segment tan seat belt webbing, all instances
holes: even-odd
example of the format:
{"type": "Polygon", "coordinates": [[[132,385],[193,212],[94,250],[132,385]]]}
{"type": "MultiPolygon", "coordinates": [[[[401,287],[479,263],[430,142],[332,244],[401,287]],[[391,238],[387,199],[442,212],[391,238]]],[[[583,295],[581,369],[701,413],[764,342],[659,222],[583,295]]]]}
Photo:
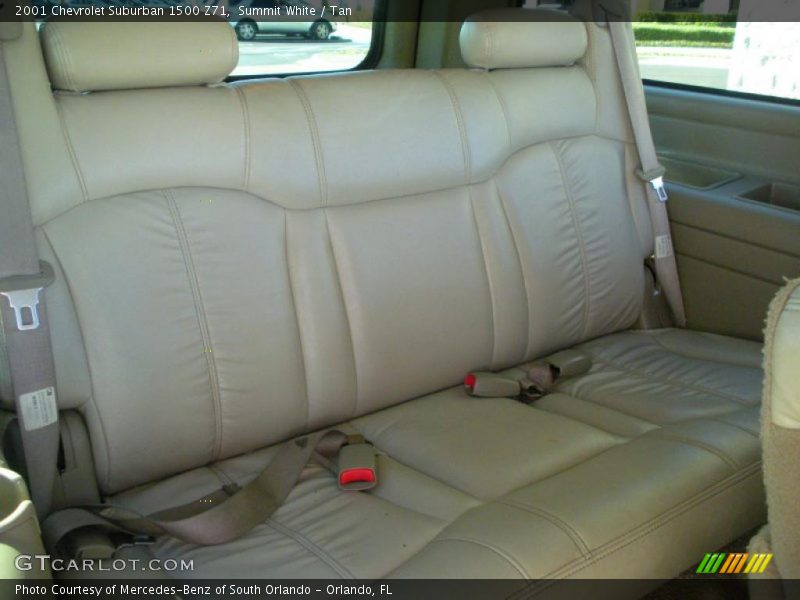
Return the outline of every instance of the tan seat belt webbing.
{"type": "Polygon", "coordinates": [[[348,436],[340,431],[328,430],[285,443],[271,462],[254,480],[238,491],[227,493],[224,488],[188,504],[143,516],[126,509],[108,505],[100,505],[69,508],[54,513],[43,522],[42,528],[45,545],[51,552],[70,533],[84,527],[94,527],[128,534],[154,536],[168,535],[188,543],[200,545],[217,545],[237,539],[268,518],[283,504],[314,454],[319,453],[324,461],[332,461],[346,444],[357,446],[365,443],[360,436],[348,436]]]}
{"type": "Polygon", "coordinates": [[[620,75],[629,116],[642,169],[637,174],[645,183],[648,205],[654,237],[654,265],[657,279],[671,309],[676,325],[685,328],[686,322],[685,311],[672,240],[666,203],[668,199],[663,180],[665,170],[659,162],[653,140],[649,122],[645,98],[640,75],[635,56],[635,46],[632,29],[630,23],[610,18],[608,24],[614,52],[620,75]]]}
{"type": "Polygon", "coordinates": [[[50,513],[59,447],[58,411],[55,392],[55,371],[42,289],[52,282],[52,269],[45,263],[40,263],[36,246],[5,61],[5,29],[0,31],[0,176],[0,285],[0,315],[3,337],[0,341],[0,354],[7,353],[8,369],[0,356],[0,390],[13,396],[19,423],[30,493],[40,518],[50,513]]]}

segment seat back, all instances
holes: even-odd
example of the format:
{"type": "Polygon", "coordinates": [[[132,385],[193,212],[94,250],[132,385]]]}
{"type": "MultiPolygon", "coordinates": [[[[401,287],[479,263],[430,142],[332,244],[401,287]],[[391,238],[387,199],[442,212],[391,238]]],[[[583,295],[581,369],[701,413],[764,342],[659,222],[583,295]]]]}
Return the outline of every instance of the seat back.
{"type": "Polygon", "coordinates": [[[597,336],[631,327],[640,312],[644,285],[642,262],[651,246],[629,131],[612,71],[607,33],[600,27],[531,10],[523,23],[474,20],[465,26],[461,44],[472,70],[370,72],[216,85],[236,63],[236,39],[226,23],[128,25],[56,22],[45,25],[40,45],[32,25],[7,53],[41,255],[56,268],[57,281],[47,292],[61,407],[81,409],[89,427],[100,488],[107,494],[246,452],[459,383],[467,370],[505,368],[597,336]]]}

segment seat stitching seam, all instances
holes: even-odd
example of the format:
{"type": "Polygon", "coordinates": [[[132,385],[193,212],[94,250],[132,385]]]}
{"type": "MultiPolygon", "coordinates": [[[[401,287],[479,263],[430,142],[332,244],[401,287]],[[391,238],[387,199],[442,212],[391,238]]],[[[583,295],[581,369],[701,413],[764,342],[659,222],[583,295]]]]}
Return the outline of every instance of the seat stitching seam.
{"type": "Polygon", "coordinates": [[[489,273],[489,268],[483,240],[477,221],[474,205],[473,189],[471,184],[472,174],[472,161],[471,150],[467,140],[466,129],[461,106],[452,83],[439,71],[431,71],[442,84],[448,94],[455,116],[460,137],[466,179],[465,184],[475,229],[481,249],[485,274],[489,291],[493,329],[491,356],[492,365],[495,361],[496,339],[497,335],[495,313],[495,295],[489,273]]]}
{"type": "MultiPolygon", "coordinates": [[[[142,187],[115,193],[100,197],[89,197],[88,191],[84,192],[84,200],[78,203],[60,211],[44,220],[40,224],[47,223],[75,209],[84,203],[107,200],[112,198],[128,196],[146,192],[162,192],[162,187],[146,188],[142,187]]],[[[363,206],[367,204],[412,198],[417,198],[421,195],[445,193],[463,187],[463,183],[440,188],[386,197],[380,197],[344,205],[342,206],[363,206]]],[[[298,208],[288,207],[276,201],[250,190],[244,190],[235,187],[215,186],[198,186],[204,189],[230,191],[248,194],[261,201],[266,202],[282,210],[304,211],[318,210],[322,207],[316,206],[305,208],[298,208]]],[[[538,147],[548,143],[548,139],[525,146],[518,151],[511,153],[504,161],[502,165],[491,175],[480,181],[475,182],[474,185],[487,184],[496,179],[496,175],[502,168],[514,156],[529,149],[538,147]]],[[[588,134],[582,134],[560,138],[561,141],[584,139],[590,137],[596,137],[611,141],[621,141],[607,136],[588,134]]],[[[171,189],[183,189],[191,186],[176,186],[171,189]]]]}
{"type": "Polygon", "coordinates": [[[602,551],[594,553],[591,562],[596,562],[602,558],[634,543],[643,537],[688,512],[709,499],[726,491],[730,488],[758,472],[760,465],[759,461],[720,482],[678,505],[663,512],[646,523],[629,530],[611,541],[601,546],[602,551]]]}
{"type": "MultiPolygon", "coordinates": [[[[607,410],[616,412],[622,415],[654,426],[659,429],[663,429],[666,424],[652,421],[633,413],[625,411],[618,407],[605,404],[591,398],[582,396],[568,387],[558,388],[555,391],[607,410]]],[[[758,437],[758,434],[739,425],[722,420],[718,417],[734,414],[753,407],[744,406],[743,408],[725,412],[715,416],[704,416],[678,421],[675,423],[680,423],[688,421],[704,420],[716,422],[734,427],[754,437],[758,437]]],[[[566,417],[586,424],[611,434],[633,439],[646,435],[657,430],[651,430],[633,437],[623,435],[604,428],[575,416],[566,417]]],[[[551,408],[543,407],[536,407],[540,410],[544,410],[560,416],[566,416],[551,408]]]]}
{"type": "Polygon", "coordinates": [[[468,184],[467,187],[468,199],[471,211],[473,223],[480,246],[483,266],[489,293],[490,307],[492,326],[492,334],[491,357],[493,367],[496,360],[495,355],[497,347],[497,325],[495,305],[496,301],[496,296],[493,284],[489,274],[489,266],[484,241],[479,226],[474,204],[474,196],[472,192],[472,186],[468,184]]]}
{"type": "Polygon", "coordinates": [[[749,369],[755,371],[762,371],[761,367],[756,367],[706,358],[692,355],[683,354],[679,351],[666,345],[660,338],[660,336],[667,332],[663,332],[662,334],[652,333],[648,336],[654,343],[669,353],[689,359],[722,366],[725,367],[732,367],[742,369],[749,369]]]}
{"type": "Polygon", "coordinates": [[[347,568],[342,565],[320,547],[305,536],[297,531],[270,517],[265,523],[266,526],[293,540],[324,562],[339,574],[342,578],[349,579],[357,579],[347,568]]]}
{"type": "Polygon", "coordinates": [[[327,238],[333,261],[334,271],[339,292],[344,310],[346,320],[350,339],[350,344],[353,361],[354,381],[354,404],[351,416],[357,415],[359,406],[359,387],[358,363],[349,306],[346,299],[342,282],[338,258],[331,234],[328,209],[322,209],[324,214],[327,233],[327,238]]]}
{"type": "Polygon", "coordinates": [[[550,512],[538,507],[518,504],[510,500],[498,500],[497,503],[542,517],[563,531],[572,541],[576,546],[582,555],[587,556],[591,554],[588,545],[579,533],[567,522],[550,512]]]}
{"type": "Polygon", "coordinates": [[[560,152],[552,140],[548,145],[556,160],[560,172],[562,185],[568,202],[575,232],[578,239],[582,269],[584,278],[584,298],[583,321],[581,338],[586,339],[589,322],[591,303],[591,289],[589,272],[587,258],[587,253],[582,228],[578,219],[576,203],[571,185],[566,173],[560,152]]]}
{"type": "Polygon", "coordinates": [[[215,417],[215,432],[211,460],[218,460],[221,453],[222,443],[222,404],[219,380],[205,308],[190,245],[179,210],[173,194],[168,190],[163,190],[163,194],[167,202],[182,254],[193,300],[197,322],[204,345],[204,350],[215,417]]]}
{"type": "Polygon", "coordinates": [[[704,442],[690,438],[690,437],[666,431],[662,429],[646,434],[650,437],[672,441],[699,448],[713,454],[722,460],[735,471],[739,470],[739,466],[731,456],[723,451],[712,446],[704,442]]]}
{"type": "Polygon", "coordinates": [[[63,277],[75,316],[87,366],[89,378],[90,394],[88,401],[92,406],[97,417],[98,422],[101,435],[106,452],[107,459],[105,462],[104,484],[110,485],[111,454],[111,449],[106,432],[104,423],[95,398],[94,383],[94,378],[92,372],[91,362],[86,347],[84,328],[75,300],[76,296],[73,292],[73,288],[59,256],[44,226],[40,226],[39,229],[50,248],[55,259],[57,265],[63,277]]]}
{"type": "Polygon", "coordinates": [[[512,556],[506,552],[492,544],[482,541],[460,536],[446,536],[432,540],[429,544],[452,541],[474,544],[489,550],[493,552],[505,560],[509,564],[525,579],[532,579],[525,568],[512,556]]]}
{"type": "Polygon", "coordinates": [[[78,159],[77,154],[67,127],[64,112],[60,102],[54,101],[59,117],[60,128],[67,147],[68,152],[80,186],[85,202],[89,201],[90,196],[83,172],[78,159]]]}
{"type": "MultiPolygon", "coordinates": [[[[759,433],[748,429],[738,424],[722,420],[721,418],[717,417],[705,417],[705,419],[727,425],[737,429],[755,438],[759,438],[759,433]]],[[[726,414],[734,414],[742,411],[736,411],[726,414]]]]}
{"type": "Polygon", "coordinates": [[[600,127],[600,96],[597,89],[598,82],[597,71],[596,31],[590,32],[590,26],[587,22],[586,26],[588,62],[591,62],[591,69],[587,69],[586,60],[582,66],[587,76],[591,81],[595,99],[595,133],[599,133],[600,127]]]}
{"type": "Polygon", "coordinates": [[[523,360],[530,355],[532,339],[531,328],[533,321],[532,314],[533,308],[530,301],[529,294],[528,283],[523,265],[522,256],[518,239],[509,217],[505,198],[501,190],[496,177],[492,177],[496,194],[499,200],[500,208],[511,236],[512,244],[514,247],[518,262],[524,293],[526,305],[526,339],[525,354],[521,359],[523,360]]]}
{"type": "Polygon", "coordinates": [[[442,84],[450,100],[453,110],[459,132],[463,160],[464,172],[466,180],[464,185],[470,185],[472,174],[472,163],[471,150],[467,140],[466,129],[463,117],[461,106],[451,82],[439,71],[431,71],[442,84]]]}
{"type": "MultiPolygon", "coordinates": [[[[646,434],[641,434],[634,436],[625,435],[594,423],[577,416],[569,415],[559,412],[553,407],[536,406],[536,408],[554,415],[573,420],[585,425],[595,428],[610,435],[620,437],[629,440],[633,440],[646,434]]],[[[573,393],[559,392],[597,407],[611,411],[617,412],[626,417],[638,420],[656,427],[660,427],[660,425],[621,411],[613,407],[609,407],[579,396],[573,393]]]]}
{"type": "Polygon", "coordinates": [[[296,299],[294,280],[292,273],[292,261],[290,257],[289,242],[288,211],[284,211],[284,252],[286,261],[288,282],[294,316],[298,334],[298,341],[301,357],[301,361],[303,369],[303,378],[305,390],[305,411],[304,428],[308,431],[310,420],[310,400],[308,371],[306,360],[305,345],[303,341],[303,331],[296,299]]]}
{"type": "Polygon", "coordinates": [[[251,172],[251,151],[250,114],[248,102],[241,86],[233,87],[241,103],[244,131],[244,150],[245,154],[243,188],[245,191],[249,188],[251,172]]]}
{"type": "Polygon", "coordinates": [[[640,539],[681,516],[706,501],[726,491],[737,484],[758,473],[762,462],[759,461],[679,504],[665,511],[643,524],[631,529],[612,540],[598,547],[588,562],[582,564],[580,559],[573,561],[567,565],[547,574],[544,578],[567,577],[634,543],[640,539]],[[570,565],[574,565],[569,571],[563,571],[571,566],[570,565]]]}
{"type": "Polygon", "coordinates": [[[71,57],[66,45],[61,31],[56,28],[53,36],[55,42],[55,46],[61,59],[62,64],[64,68],[64,72],[67,86],[73,89],[78,89],[73,76],[74,70],[71,57]]]}
{"type": "Polygon", "coordinates": [[[508,107],[504,98],[497,87],[496,82],[491,77],[488,70],[482,70],[481,72],[484,76],[493,92],[500,106],[504,121],[507,137],[509,154],[509,158],[514,155],[510,124],[508,107]]]}
{"type": "Polygon", "coordinates": [[[308,124],[311,134],[317,168],[320,194],[320,199],[323,207],[328,205],[328,196],[327,179],[323,151],[316,118],[312,107],[310,101],[301,84],[294,79],[289,78],[288,82],[294,90],[305,110],[308,124]]]}
{"type": "Polygon", "coordinates": [[[745,400],[696,385],[652,375],[635,367],[620,364],[598,355],[593,355],[592,359],[623,372],[634,375],[642,379],[668,385],[677,388],[681,388],[718,397],[735,403],[748,408],[755,406],[748,404],[745,400]]]}

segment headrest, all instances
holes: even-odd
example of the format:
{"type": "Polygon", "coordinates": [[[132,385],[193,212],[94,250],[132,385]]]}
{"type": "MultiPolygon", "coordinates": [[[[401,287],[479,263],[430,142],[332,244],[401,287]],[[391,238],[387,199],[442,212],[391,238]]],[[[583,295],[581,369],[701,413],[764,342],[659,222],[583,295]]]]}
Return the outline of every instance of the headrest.
{"type": "Polygon", "coordinates": [[[460,43],[463,58],[469,67],[488,69],[502,69],[565,66],[573,64],[585,54],[587,47],[587,32],[584,24],[565,13],[553,10],[512,8],[481,11],[468,18],[461,28],[460,43]]]}
{"type": "Polygon", "coordinates": [[[78,92],[199,85],[215,83],[225,78],[236,66],[238,59],[238,44],[232,27],[224,21],[211,20],[205,21],[161,22],[77,22],[55,21],[47,23],[42,31],[42,43],[50,79],[54,89],[78,92]]]}
{"type": "Polygon", "coordinates": [[[0,41],[10,41],[18,39],[21,35],[22,31],[22,22],[18,21],[4,21],[0,23],[0,41]]]}

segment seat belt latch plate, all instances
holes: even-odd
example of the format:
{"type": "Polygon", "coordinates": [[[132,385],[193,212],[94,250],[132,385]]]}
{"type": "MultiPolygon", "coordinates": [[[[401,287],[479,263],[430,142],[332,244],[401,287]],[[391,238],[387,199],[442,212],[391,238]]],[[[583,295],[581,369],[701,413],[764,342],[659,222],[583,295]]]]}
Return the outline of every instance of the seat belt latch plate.
{"type": "Polygon", "coordinates": [[[39,294],[43,288],[32,288],[32,289],[9,291],[11,292],[0,292],[0,294],[6,297],[15,315],[16,324],[18,331],[36,330],[40,324],[38,309],[39,299],[39,294]]]}
{"type": "Polygon", "coordinates": [[[465,377],[464,384],[464,388],[469,395],[474,397],[491,398],[515,398],[519,396],[522,391],[521,383],[517,379],[488,372],[471,372],[465,377]]]}
{"type": "Polygon", "coordinates": [[[669,197],[667,193],[663,177],[660,176],[653,179],[649,182],[653,188],[659,201],[663,203],[667,202],[669,197]]]}
{"type": "Polygon", "coordinates": [[[40,273],[28,276],[21,275],[8,277],[0,280],[0,295],[6,297],[15,316],[16,326],[19,331],[25,331],[38,329],[40,325],[39,310],[40,292],[54,281],[54,273],[52,267],[46,262],[40,261],[40,273]]]}
{"type": "Polygon", "coordinates": [[[338,484],[340,489],[347,491],[363,491],[373,488],[377,483],[377,474],[375,448],[370,444],[365,442],[345,445],[339,450],[337,462],[338,466],[338,484]]]}

